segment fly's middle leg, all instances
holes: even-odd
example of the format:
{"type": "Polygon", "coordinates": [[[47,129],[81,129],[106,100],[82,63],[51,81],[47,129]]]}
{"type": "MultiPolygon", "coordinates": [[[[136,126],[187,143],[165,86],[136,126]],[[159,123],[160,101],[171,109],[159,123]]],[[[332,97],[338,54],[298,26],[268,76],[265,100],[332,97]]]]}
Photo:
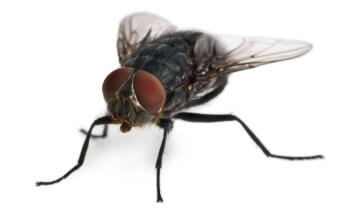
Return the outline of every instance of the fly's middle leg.
{"type": "Polygon", "coordinates": [[[162,165],[162,160],[165,148],[167,138],[168,134],[172,128],[173,124],[173,123],[171,120],[163,119],[158,124],[162,129],[163,127],[163,137],[162,141],[158,154],[155,167],[156,167],[157,175],[156,174],[157,182],[157,202],[163,202],[163,199],[161,194],[160,185],[160,173],[162,165]]]}

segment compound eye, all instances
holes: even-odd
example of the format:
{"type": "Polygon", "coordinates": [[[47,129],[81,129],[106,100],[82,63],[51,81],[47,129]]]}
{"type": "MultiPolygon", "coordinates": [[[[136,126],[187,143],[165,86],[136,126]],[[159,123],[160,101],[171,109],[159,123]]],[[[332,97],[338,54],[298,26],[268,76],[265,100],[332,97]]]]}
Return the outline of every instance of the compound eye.
{"type": "Polygon", "coordinates": [[[103,84],[102,88],[105,101],[108,101],[116,92],[128,79],[129,77],[132,73],[132,69],[130,68],[119,68],[119,69],[112,71],[106,78],[103,83],[103,84]]]}
{"type": "Polygon", "coordinates": [[[145,71],[141,70],[139,70],[135,76],[134,79],[133,83],[136,96],[138,100],[143,107],[148,113],[155,114],[159,112],[163,106],[165,102],[166,96],[165,88],[164,87],[157,77],[145,71]]]}

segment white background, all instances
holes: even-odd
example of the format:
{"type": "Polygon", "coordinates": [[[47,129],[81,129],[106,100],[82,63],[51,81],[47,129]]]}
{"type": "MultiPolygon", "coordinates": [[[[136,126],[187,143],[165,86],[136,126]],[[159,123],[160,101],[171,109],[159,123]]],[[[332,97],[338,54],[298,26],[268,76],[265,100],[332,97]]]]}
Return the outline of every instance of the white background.
{"type": "Polygon", "coordinates": [[[350,180],[349,89],[349,8],[345,1],[229,1],[225,2],[215,1],[122,1],[0,1],[0,92],[1,96],[0,123],[1,132],[0,149],[0,209],[200,209],[338,209],[349,209],[350,180]],[[269,65],[231,75],[228,87],[220,97],[203,107],[191,110],[204,113],[233,113],[241,117],[256,133],[273,153],[288,155],[308,155],[323,153],[327,158],[323,160],[293,162],[266,158],[237,123],[197,124],[176,122],[166,148],[162,178],[163,204],[156,204],[155,171],[154,166],[162,134],[154,125],[122,135],[117,126],[112,126],[107,140],[92,141],[84,166],[65,181],[53,186],[36,188],[34,182],[40,180],[49,180],[58,177],[75,164],[84,138],[77,130],[82,127],[87,128],[96,117],[103,115],[105,107],[101,91],[102,81],[109,72],[118,67],[117,53],[115,46],[119,21],[126,15],[136,11],[148,11],[163,16],[183,29],[199,29],[218,34],[252,35],[306,40],[314,44],[313,50],[302,58],[269,65]]]}

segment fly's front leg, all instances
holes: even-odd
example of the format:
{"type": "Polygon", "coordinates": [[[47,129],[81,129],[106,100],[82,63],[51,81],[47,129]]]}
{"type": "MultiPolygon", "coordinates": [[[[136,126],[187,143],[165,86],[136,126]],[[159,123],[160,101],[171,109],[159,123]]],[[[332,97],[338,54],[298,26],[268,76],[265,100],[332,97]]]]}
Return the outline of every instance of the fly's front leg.
{"type": "MultiPolygon", "coordinates": [[[[101,138],[105,138],[107,136],[108,130],[108,126],[106,123],[103,128],[102,134],[97,135],[95,134],[91,134],[90,137],[94,139],[101,138]]],[[[84,129],[80,129],[80,132],[86,135],[89,134],[87,133],[89,132],[84,129]]]]}
{"type": "Polygon", "coordinates": [[[77,162],[73,167],[60,177],[54,180],[50,181],[42,181],[36,182],[37,187],[38,186],[45,185],[51,185],[57,183],[66,178],[75,171],[77,170],[83,165],[86,155],[89,146],[89,142],[91,135],[93,129],[96,125],[109,124],[113,123],[112,119],[108,116],[107,116],[96,119],[93,123],[92,123],[88,131],[84,142],[81,150],[79,158],[77,162]]]}
{"type": "Polygon", "coordinates": [[[162,119],[161,120],[158,125],[162,128],[163,128],[163,137],[162,141],[158,154],[156,162],[156,166],[157,173],[156,178],[157,176],[157,202],[163,202],[163,199],[161,195],[160,186],[160,172],[162,165],[162,160],[166,143],[168,133],[169,133],[172,128],[173,124],[172,120],[162,119]]]}
{"type": "Polygon", "coordinates": [[[185,121],[196,122],[214,122],[233,121],[237,121],[245,130],[252,139],[263,152],[267,157],[271,157],[275,158],[291,160],[300,160],[319,159],[324,157],[322,155],[302,156],[291,156],[277,155],[270,152],[258,138],[252,131],[241,119],[236,116],[230,114],[218,115],[191,113],[187,113],[183,112],[185,113],[179,113],[173,117],[175,118],[173,119],[181,119],[185,121]]]}

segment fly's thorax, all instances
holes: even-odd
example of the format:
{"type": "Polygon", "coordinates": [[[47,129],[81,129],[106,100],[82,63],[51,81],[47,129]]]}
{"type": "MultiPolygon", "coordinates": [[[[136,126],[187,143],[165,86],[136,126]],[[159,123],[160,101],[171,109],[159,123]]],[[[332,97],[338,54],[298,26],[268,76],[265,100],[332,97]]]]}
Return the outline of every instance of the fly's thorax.
{"type": "Polygon", "coordinates": [[[160,115],[166,98],[166,93],[164,87],[157,77],[143,70],[135,70],[131,68],[120,68],[110,73],[106,78],[103,84],[103,92],[105,100],[107,103],[108,112],[117,123],[121,123],[121,130],[125,132],[129,131],[132,127],[141,126],[152,121],[155,118],[160,115]]]}

